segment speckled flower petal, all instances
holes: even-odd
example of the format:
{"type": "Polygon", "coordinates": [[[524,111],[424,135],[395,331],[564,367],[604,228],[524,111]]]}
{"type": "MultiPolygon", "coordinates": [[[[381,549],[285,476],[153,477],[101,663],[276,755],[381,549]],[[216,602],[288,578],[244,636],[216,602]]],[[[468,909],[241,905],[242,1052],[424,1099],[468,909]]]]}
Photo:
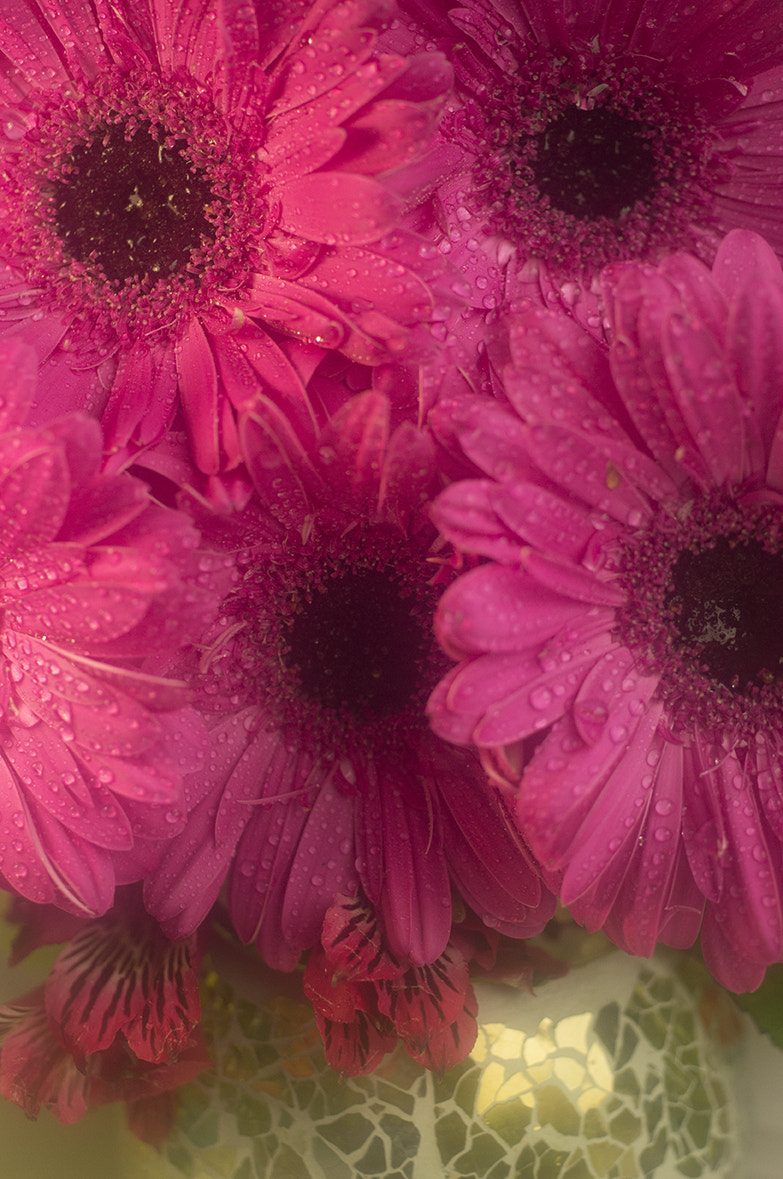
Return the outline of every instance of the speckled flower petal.
{"type": "Polygon", "coordinates": [[[277,186],[274,197],[280,202],[280,225],[284,231],[297,233],[329,245],[340,243],[359,245],[374,241],[398,221],[401,211],[398,202],[370,177],[334,172],[318,172],[302,178],[290,180],[277,186]]]}
{"type": "Polygon", "coordinates": [[[369,812],[365,809],[362,835],[357,851],[365,861],[371,857],[380,860],[383,881],[380,894],[375,902],[382,918],[387,940],[392,953],[416,965],[432,962],[442,951],[447,942],[451,926],[451,910],[449,878],[442,846],[437,811],[427,808],[424,797],[412,798],[412,791],[387,771],[378,794],[377,806],[380,830],[371,834],[367,829],[369,812]]]}
{"type": "Polygon", "coordinates": [[[561,628],[584,613],[584,607],[538,584],[524,573],[501,566],[483,566],[469,572],[447,589],[438,606],[435,624],[439,639],[449,650],[465,654],[479,654],[486,651],[501,652],[527,648],[548,638],[561,628]]]}
{"type": "Polygon", "coordinates": [[[726,365],[717,342],[707,331],[677,315],[671,315],[664,340],[664,358],[677,404],[709,471],[712,481],[717,484],[728,482],[737,483],[754,472],[744,445],[746,431],[744,422],[745,414],[733,376],[726,365]],[[736,440],[727,446],[726,439],[736,440]]]}
{"type": "Polygon", "coordinates": [[[627,744],[642,722],[645,709],[657,686],[657,677],[643,677],[634,671],[631,653],[622,650],[604,655],[583,682],[571,713],[559,721],[536,751],[522,782],[518,798],[518,814],[533,851],[545,865],[559,868],[568,862],[580,829],[592,807],[598,804],[604,783],[623,757],[627,744]],[[621,684],[627,681],[631,689],[620,696],[621,684]]]}
{"type": "Polygon", "coordinates": [[[199,1020],[198,969],[200,959],[195,940],[173,942],[163,937],[151,918],[128,919],[122,911],[86,925],[65,947],[54,962],[45,989],[46,1008],[68,1050],[83,1068],[88,1056],[110,1047],[117,1036],[122,1036],[138,1059],[158,1064],[175,1058],[186,1047],[199,1020]]]}

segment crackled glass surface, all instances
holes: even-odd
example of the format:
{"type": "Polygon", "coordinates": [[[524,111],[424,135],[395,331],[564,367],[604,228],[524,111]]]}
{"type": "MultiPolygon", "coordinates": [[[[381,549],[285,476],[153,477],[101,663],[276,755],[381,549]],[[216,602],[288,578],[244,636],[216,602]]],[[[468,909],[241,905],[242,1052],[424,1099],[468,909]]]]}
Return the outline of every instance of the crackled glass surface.
{"type": "Polygon", "coordinates": [[[140,1162],[140,1175],[220,1179],[426,1179],[436,1176],[474,1176],[478,1179],[663,1179],[729,1176],[735,1174],[734,1111],[720,1050],[704,1029],[698,1010],[703,997],[670,971],[667,960],[650,964],[615,955],[542,986],[535,998],[496,984],[479,984],[480,1033],[471,1057],[439,1079],[397,1053],[371,1076],[342,1080],[326,1067],[315,1027],[303,1006],[280,996],[261,1009],[235,997],[223,981],[208,981],[206,1019],[218,1068],[185,1088],[177,1129],[159,1157],[150,1150],[140,1162]]]}

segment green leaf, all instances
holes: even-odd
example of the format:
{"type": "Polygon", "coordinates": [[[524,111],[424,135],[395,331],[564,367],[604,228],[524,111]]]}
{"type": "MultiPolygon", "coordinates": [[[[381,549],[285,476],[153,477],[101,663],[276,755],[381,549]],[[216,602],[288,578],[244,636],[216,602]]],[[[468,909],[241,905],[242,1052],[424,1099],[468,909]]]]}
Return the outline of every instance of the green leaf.
{"type": "Polygon", "coordinates": [[[749,1013],[760,1030],[768,1035],[776,1046],[783,1049],[783,964],[777,964],[767,968],[765,979],[760,988],[754,992],[734,996],[736,1002],[744,1010],[749,1013]]]}

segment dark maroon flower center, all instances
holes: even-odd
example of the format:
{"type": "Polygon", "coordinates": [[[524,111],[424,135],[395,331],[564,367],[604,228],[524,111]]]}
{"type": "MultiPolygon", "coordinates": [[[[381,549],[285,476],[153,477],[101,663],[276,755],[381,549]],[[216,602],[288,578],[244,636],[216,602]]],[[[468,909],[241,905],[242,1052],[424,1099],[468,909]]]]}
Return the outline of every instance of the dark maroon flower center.
{"type": "Polygon", "coordinates": [[[288,648],[283,657],[285,664],[298,673],[301,693],[324,708],[338,711],[345,710],[356,719],[388,716],[404,709],[418,690],[422,663],[432,642],[431,635],[424,633],[415,598],[391,569],[360,569],[346,571],[323,581],[311,595],[301,601],[287,632],[288,648]]]}
{"type": "Polygon", "coordinates": [[[643,122],[608,106],[586,109],[573,105],[567,108],[535,137],[536,150],[531,165],[535,182],[541,194],[547,197],[554,208],[580,219],[592,220],[601,216],[616,219],[631,209],[635,202],[650,195],[655,187],[656,170],[655,155],[650,141],[651,129],[643,122]]]}
{"type": "Polygon", "coordinates": [[[83,264],[98,263],[109,281],[118,284],[147,278],[164,278],[186,267],[204,240],[214,241],[214,228],[204,211],[214,197],[207,173],[190,162],[182,149],[187,145],[181,140],[166,144],[162,131],[147,122],[137,127],[131,135],[121,122],[97,127],[90,142],[77,145],[70,156],[71,170],[52,183],[55,225],[67,256],[83,264]]]}
{"type": "Polygon", "coordinates": [[[401,757],[427,728],[424,709],[427,698],[449,665],[435,638],[432,619],[440,590],[432,586],[433,567],[429,561],[431,534],[409,538],[387,524],[330,525],[321,519],[304,543],[298,527],[272,546],[247,549],[238,559],[242,582],[227,602],[225,622],[230,643],[219,641],[208,664],[217,677],[213,690],[221,696],[259,706],[267,717],[304,747],[329,758],[375,757],[381,749],[390,756],[401,757]]]}
{"type": "Polygon", "coordinates": [[[767,550],[760,539],[719,536],[712,546],[695,551],[687,550],[680,553],[671,570],[671,590],[666,600],[683,644],[694,652],[713,677],[730,689],[742,691],[751,686],[774,682],[783,672],[783,554],[767,550]]]}
{"type": "Polygon", "coordinates": [[[726,181],[730,168],[713,127],[688,90],[642,55],[615,53],[610,49],[556,53],[547,45],[535,49],[519,43],[520,69],[507,73],[499,66],[495,87],[477,87],[473,104],[444,124],[444,131],[475,155],[473,199],[483,207],[494,230],[518,244],[524,256],[540,258],[560,277],[580,281],[612,261],[631,258],[655,259],[661,254],[695,246],[695,228],[711,218],[717,185],[726,181]]]}

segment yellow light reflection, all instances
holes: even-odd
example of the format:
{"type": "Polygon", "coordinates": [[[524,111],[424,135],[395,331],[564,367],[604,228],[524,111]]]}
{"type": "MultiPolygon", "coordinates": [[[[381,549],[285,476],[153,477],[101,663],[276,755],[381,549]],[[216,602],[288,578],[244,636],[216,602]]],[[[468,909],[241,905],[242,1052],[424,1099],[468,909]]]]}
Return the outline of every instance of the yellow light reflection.
{"type": "Polygon", "coordinates": [[[477,1111],[482,1117],[495,1106],[517,1102],[527,1110],[537,1110],[539,1120],[559,1126],[564,1132],[573,1133],[575,1124],[590,1110],[599,1108],[613,1091],[614,1083],[612,1063],[606,1050],[591,1030],[594,1017],[591,1011],[565,1017],[556,1023],[549,1017],[542,1019],[532,1035],[498,1023],[487,1024],[480,1028],[472,1058],[483,1067],[477,1095],[477,1111]]]}

